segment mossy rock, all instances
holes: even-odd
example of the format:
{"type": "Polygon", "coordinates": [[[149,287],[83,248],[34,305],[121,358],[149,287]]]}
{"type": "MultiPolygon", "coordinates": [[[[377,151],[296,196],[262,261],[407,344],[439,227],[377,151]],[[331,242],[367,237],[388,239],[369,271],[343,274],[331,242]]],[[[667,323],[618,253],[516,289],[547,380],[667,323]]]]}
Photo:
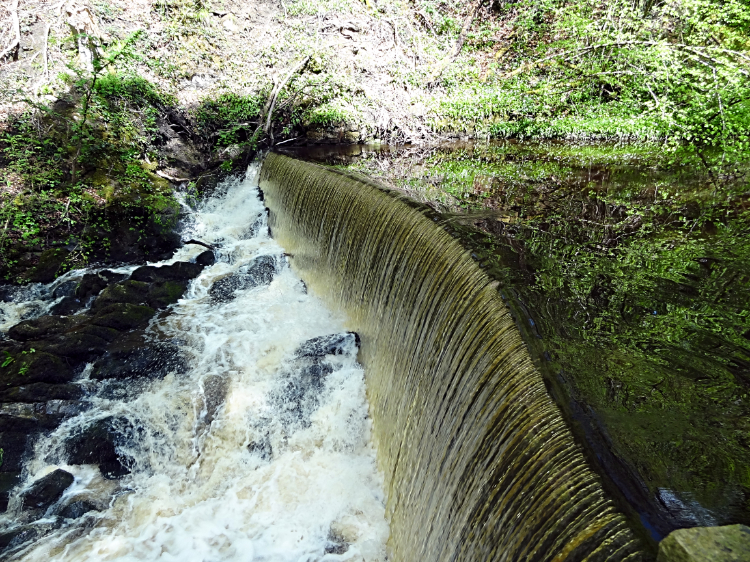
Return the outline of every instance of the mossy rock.
{"type": "Polygon", "coordinates": [[[129,280],[111,285],[104,289],[99,295],[92,306],[94,311],[115,303],[140,304],[147,302],[149,287],[148,283],[132,280],[129,280]]]}
{"type": "Polygon", "coordinates": [[[166,282],[152,284],[149,292],[148,303],[152,307],[157,309],[166,307],[177,302],[184,293],[188,285],[189,281],[164,281],[166,282]]]}
{"type": "Polygon", "coordinates": [[[145,327],[156,312],[153,308],[146,306],[131,304],[117,303],[106,306],[99,310],[92,323],[96,325],[111,328],[117,330],[122,331],[145,327]]]}
{"type": "Polygon", "coordinates": [[[53,354],[42,351],[35,351],[24,355],[20,353],[9,353],[13,360],[10,364],[0,370],[0,387],[11,387],[34,383],[49,383],[56,384],[70,382],[74,377],[74,372],[63,359],[53,354]]]}
{"type": "Polygon", "coordinates": [[[62,265],[70,253],[65,248],[55,248],[44,251],[41,255],[37,264],[34,268],[29,276],[30,281],[41,283],[48,283],[54,280],[62,265]]]}
{"type": "Polygon", "coordinates": [[[687,529],[679,529],[669,534],[660,544],[657,562],[744,562],[750,560],[750,527],[738,524],[718,527],[698,527],[687,529]]]}
{"type": "Polygon", "coordinates": [[[7,332],[9,337],[18,341],[26,341],[43,338],[49,336],[63,333],[76,327],[82,323],[82,319],[77,317],[48,315],[33,319],[23,321],[11,327],[7,332]]]}

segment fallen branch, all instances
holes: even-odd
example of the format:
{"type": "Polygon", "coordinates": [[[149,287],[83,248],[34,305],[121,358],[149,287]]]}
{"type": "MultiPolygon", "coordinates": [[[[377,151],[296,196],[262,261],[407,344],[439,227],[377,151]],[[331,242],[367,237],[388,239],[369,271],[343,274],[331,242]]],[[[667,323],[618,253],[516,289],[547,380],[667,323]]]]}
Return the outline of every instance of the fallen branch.
{"type": "Polygon", "coordinates": [[[159,170],[158,169],[155,173],[159,176],[172,182],[177,183],[188,181],[190,181],[190,178],[180,178],[171,176],[159,170]]]}
{"type": "Polygon", "coordinates": [[[212,245],[196,240],[192,239],[187,241],[186,242],[185,240],[184,245],[193,244],[202,246],[208,249],[213,251],[215,249],[212,245]]]}
{"type": "Polygon", "coordinates": [[[475,0],[465,20],[461,31],[455,45],[451,51],[437,66],[426,83],[431,84],[435,84],[445,70],[459,55],[465,41],[466,36],[474,20],[477,11],[482,1],[483,0],[475,0]]]}
{"type": "Polygon", "coordinates": [[[5,59],[9,54],[14,53],[13,58],[14,61],[18,59],[20,48],[20,42],[21,38],[20,33],[20,23],[18,13],[18,0],[13,0],[10,10],[11,14],[11,24],[14,32],[14,36],[9,45],[0,55],[0,60],[5,59]]]}
{"type": "Polygon", "coordinates": [[[43,58],[44,78],[47,79],[49,78],[48,57],[48,39],[51,27],[51,24],[47,23],[45,27],[44,36],[44,40],[42,54],[43,58]]]}
{"type": "MultiPolygon", "coordinates": [[[[272,145],[273,143],[273,133],[271,127],[271,122],[277,98],[281,91],[296,73],[300,71],[305,67],[311,57],[309,55],[304,58],[288,72],[286,76],[276,85],[271,94],[264,110],[266,121],[263,130],[265,134],[270,136],[272,145]]],[[[261,126],[260,124],[252,137],[256,139],[261,127],[261,126]]],[[[261,124],[263,120],[261,116],[261,124]]]]}

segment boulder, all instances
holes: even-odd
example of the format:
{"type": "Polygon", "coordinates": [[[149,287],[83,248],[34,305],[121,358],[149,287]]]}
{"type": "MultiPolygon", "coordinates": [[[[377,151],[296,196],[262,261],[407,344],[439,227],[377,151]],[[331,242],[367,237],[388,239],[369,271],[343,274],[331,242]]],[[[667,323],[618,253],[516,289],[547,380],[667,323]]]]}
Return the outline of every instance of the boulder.
{"type": "Polygon", "coordinates": [[[149,283],[169,281],[186,281],[198,276],[202,271],[204,266],[198,263],[182,262],[175,262],[174,264],[163,266],[143,266],[136,269],[131,275],[130,280],[145,282],[149,283]]]}
{"type": "Polygon", "coordinates": [[[40,283],[48,283],[54,280],[56,275],[69,253],[65,248],[57,248],[44,251],[40,256],[37,264],[32,271],[29,277],[30,281],[40,283]]]}
{"type": "Polygon", "coordinates": [[[0,513],[7,511],[8,504],[10,497],[10,493],[21,481],[21,472],[0,472],[0,513]]]}
{"type": "Polygon", "coordinates": [[[147,300],[148,305],[156,309],[161,309],[177,302],[187,289],[189,281],[185,280],[183,281],[170,281],[158,282],[151,284],[147,300]]]}
{"type": "Polygon", "coordinates": [[[22,509],[46,509],[60,498],[64,492],[74,481],[74,476],[68,472],[61,469],[57,469],[41,478],[33,482],[31,486],[22,492],[20,496],[22,503],[22,509]]]}
{"type": "Polygon", "coordinates": [[[77,286],[74,295],[75,296],[85,302],[87,300],[91,297],[97,295],[109,284],[106,279],[95,273],[86,273],[77,286]]]}
{"type": "Polygon", "coordinates": [[[85,302],[82,300],[74,296],[65,296],[62,300],[50,308],[50,314],[55,315],[70,315],[74,314],[85,307],[85,302]]]}
{"type": "Polygon", "coordinates": [[[89,512],[94,511],[99,511],[98,507],[92,503],[85,500],[79,500],[71,503],[66,506],[60,511],[59,515],[66,519],[77,519],[89,512]]]}
{"type": "Polygon", "coordinates": [[[200,265],[205,267],[215,264],[216,260],[215,256],[213,251],[208,250],[203,252],[196,257],[195,262],[200,265]]]}
{"type": "Polygon", "coordinates": [[[88,362],[102,355],[106,350],[108,343],[106,339],[90,333],[82,332],[73,332],[53,337],[46,340],[28,342],[28,344],[38,352],[40,351],[67,359],[69,364],[75,366],[79,366],[83,363],[88,362]]]}
{"type": "Polygon", "coordinates": [[[24,457],[29,440],[29,436],[27,432],[19,431],[11,431],[9,432],[0,432],[0,448],[3,449],[3,462],[0,466],[0,473],[16,473],[22,471],[22,461],[24,457]]]}
{"type": "Polygon", "coordinates": [[[92,311],[95,312],[109,305],[120,303],[137,305],[146,303],[149,291],[149,284],[147,283],[130,279],[119,283],[113,284],[107,287],[101,292],[92,305],[92,311]]]}
{"type": "Polygon", "coordinates": [[[32,383],[15,387],[7,388],[0,390],[0,403],[11,402],[24,402],[28,403],[41,402],[45,402],[49,400],[79,400],[84,394],[82,387],[76,384],[66,384],[32,383]]]}
{"type": "Polygon", "coordinates": [[[85,408],[78,400],[50,400],[46,402],[32,402],[4,403],[0,404],[0,432],[24,432],[30,434],[45,429],[54,429],[67,418],[78,414],[85,408]]]}
{"type": "Polygon", "coordinates": [[[55,287],[52,293],[53,298],[57,299],[63,297],[75,296],[76,289],[79,283],[76,280],[72,280],[61,283],[55,287]]]}
{"type": "Polygon", "coordinates": [[[10,338],[19,341],[25,341],[42,339],[69,331],[82,324],[82,319],[78,317],[72,317],[49,315],[23,321],[9,328],[7,333],[10,338]]]}
{"type": "Polygon", "coordinates": [[[308,340],[298,347],[295,353],[295,357],[316,357],[321,358],[327,355],[342,355],[353,349],[358,348],[360,344],[360,340],[358,334],[354,332],[347,332],[340,334],[332,334],[318,337],[308,340]]]}
{"type": "Polygon", "coordinates": [[[123,331],[141,328],[145,328],[156,312],[153,308],[146,306],[121,303],[106,305],[96,311],[96,315],[92,321],[92,324],[114,329],[119,331],[123,331]]]}
{"type": "Polygon", "coordinates": [[[738,524],[718,527],[699,527],[675,530],[660,542],[657,562],[745,562],[750,560],[750,527],[738,524]]]}
{"type": "MultiPolygon", "coordinates": [[[[42,383],[57,384],[70,382],[75,374],[67,362],[57,356],[40,349],[30,347],[25,354],[18,349],[11,351],[10,355],[14,360],[4,369],[0,369],[0,388],[19,386],[34,383],[42,383]]],[[[42,346],[48,342],[40,342],[42,346]]]]}
{"type": "Polygon", "coordinates": [[[209,291],[209,294],[213,302],[229,302],[235,298],[234,292],[244,290],[262,285],[269,284],[272,280],[276,271],[276,257],[265,255],[254,259],[244,270],[220,279],[214,283],[209,291]]]}
{"type": "Polygon", "coordinates": [[[125,458],[117,452],[117,445],[123,442],[134,430],[132,426],[127,420],[111,416],[99,420],[93,423],[80,432],[68,438],[65,445],[68,463],[73,465],[86,464],[97,464],[103,476],[109,479],[120,478],[130,472],[124,465],[125,458]]]}
{"type": "Polygon", "coordinates": [[[90,377],[97,380],[110,379],[120,379],[142,377],[156,378],[165,376],[170,372],[184,372],[187,368],[183,357],[178,347],[172,343],[150,341],[140,332],[127,334],[113,343],[106,355],[94,363],[90,377]]]}

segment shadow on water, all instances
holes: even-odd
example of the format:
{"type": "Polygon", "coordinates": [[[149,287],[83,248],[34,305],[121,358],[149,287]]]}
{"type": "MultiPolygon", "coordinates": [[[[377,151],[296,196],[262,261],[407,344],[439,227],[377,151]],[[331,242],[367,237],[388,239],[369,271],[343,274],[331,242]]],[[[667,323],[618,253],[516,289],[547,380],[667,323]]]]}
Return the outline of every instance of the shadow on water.
{"type": "Polygon", "coordinates": [[[500,280],[504,296],[549,389],[608,488],[643,534],[657,541],[675,528],[750,522],[750,250],[750,182],[747,163],[722,163],[722,155],[697,155],[686,158],[651,147],[502,142],[397,148],[384,146],[312,147],[283,151],[289,155],[372,176],[439,211],[490,274],[500,280]]]}

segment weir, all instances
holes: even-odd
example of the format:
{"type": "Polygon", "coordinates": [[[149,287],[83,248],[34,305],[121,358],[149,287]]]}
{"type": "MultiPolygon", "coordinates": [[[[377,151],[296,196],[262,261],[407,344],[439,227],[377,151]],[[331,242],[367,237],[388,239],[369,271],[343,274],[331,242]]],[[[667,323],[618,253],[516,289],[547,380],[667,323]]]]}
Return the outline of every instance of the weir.
{"type": "Polygon", "coordinates": [[[273,235],[291,255],[292,265],[316,294],[346,312],[350,327],[361,335],[360,360],[366,368],[367,389],[380,469],[384,472],[391,532],[389,549],[395,561],[511,561],[642,560],[641,545],[602,488],[546,390],[495,284],[441,225],[405,197],[368,180],[276,154],[267,155],[259,179],[269,211],[273,235]]]}

